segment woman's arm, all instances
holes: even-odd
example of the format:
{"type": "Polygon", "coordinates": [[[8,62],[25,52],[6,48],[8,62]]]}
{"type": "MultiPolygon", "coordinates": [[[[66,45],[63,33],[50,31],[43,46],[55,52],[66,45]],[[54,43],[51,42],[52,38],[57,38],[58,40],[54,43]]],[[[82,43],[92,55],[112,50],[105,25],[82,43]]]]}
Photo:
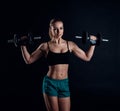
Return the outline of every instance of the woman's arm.
{"type": "Polygon", "coordinates": [[[26,46],[21,46],[21,50],[23,58],[26,64],[30,64],[34,62],[40,58],[44,53],[45,49],[45,43],[42,43],[35,51],[30,54],[28,51],[26,46]]]}
{"type": "MultiPolygon", "coordinates": [[[[84,51],[80,48],[73,42],[70,42],[71,51],[79,58],[85,61],[90,61],[93,55],[95,49],[95,45],[91,45],[87,52],[84,51]]],[[[95,40],[94,38],[93,40],[95,40]]],[[[92,35],[92,37],[93,37],[93,36],[92,35]]]]}

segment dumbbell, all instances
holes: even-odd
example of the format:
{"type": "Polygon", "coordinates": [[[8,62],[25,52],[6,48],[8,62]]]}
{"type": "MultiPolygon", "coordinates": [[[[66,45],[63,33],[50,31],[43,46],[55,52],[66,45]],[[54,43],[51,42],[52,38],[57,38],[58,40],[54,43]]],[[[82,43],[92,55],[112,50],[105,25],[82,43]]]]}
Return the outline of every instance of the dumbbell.
{"type": "MultiPolygon", "coordinates": [[[[82,43],[85,44],[86,44],[86,42],[90,40],[90,38],[88,34],[88,32],[82,32],[82,36],[75,36],[75,38],[82,39],[82,43]]],[[[100,33],[98,33],[95,35],[97,38],[97,45],[100,45],[102,41],[103,42],[108,42],[110,40],[106,39],[103,39],[100,33]]]]}
{"type": "Polygon", "coordinates": [[[29,34],[21,37],[20,36],[19,34],[14,34],[13,39],[8,40],[7,43],[15,43],[13,44],[17,47],[19,43],[20,45],[20,42],[25,41],[26,41],[30,44],[34,43],[33,42],[33,41],[42,39],[41,38],[41,36],[35,37],[33,37],[32,33],[27,33],[29,34]]]}

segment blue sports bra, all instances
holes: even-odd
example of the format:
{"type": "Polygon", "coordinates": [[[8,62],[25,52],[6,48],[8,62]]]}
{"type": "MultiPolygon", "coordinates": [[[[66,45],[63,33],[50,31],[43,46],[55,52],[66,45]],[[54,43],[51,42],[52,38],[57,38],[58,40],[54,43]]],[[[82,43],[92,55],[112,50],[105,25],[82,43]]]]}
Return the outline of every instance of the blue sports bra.
{"type": "Polygon", "coordinates": [[[50,66],[58,64],[69,64],[69,60],[70,52],[68,44],[68,40],[67,42],[67,45],[68,51],[63,53],[57,53],[53,52],[50,50],[48,42],[47,42],[49,50],[48,52],[47,59],[48,65],[50,66]]]}

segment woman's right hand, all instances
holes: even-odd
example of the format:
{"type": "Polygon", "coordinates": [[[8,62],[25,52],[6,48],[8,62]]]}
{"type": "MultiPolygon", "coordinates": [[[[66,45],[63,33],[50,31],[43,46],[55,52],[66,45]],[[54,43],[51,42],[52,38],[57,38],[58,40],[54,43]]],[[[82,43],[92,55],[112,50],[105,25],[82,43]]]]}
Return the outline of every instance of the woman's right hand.
{"type": "Polygon", "coordinates": [[[29,45],[29,38],[27,36],[24,36],[20,37],[20,38],[18,42],[18,46],[24,46],[29,45]]]}

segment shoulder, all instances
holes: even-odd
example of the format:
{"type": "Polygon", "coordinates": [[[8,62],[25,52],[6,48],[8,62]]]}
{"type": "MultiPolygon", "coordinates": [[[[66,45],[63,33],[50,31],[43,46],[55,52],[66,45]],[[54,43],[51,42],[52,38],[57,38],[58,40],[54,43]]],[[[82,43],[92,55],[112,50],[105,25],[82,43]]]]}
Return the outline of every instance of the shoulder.
{"type": "Polygon", "coordinates": [[[44,50],[44,51],[48,49],[48,43],[46,42],[41,43],[38,47],[40,50],[44,50]]]}
{"type": "Polygon", "coordinates": [[[72,41],[68,41],[68,45],[72,47],[77,45],[76,44],[76,43],[72,41]]]}
{"type": "Polygon", "coordinates": [[[71,52],[72,52],[73,49],[77,46],[76,43],[72,41],[68,41],[68,45],[71,52]]]}

